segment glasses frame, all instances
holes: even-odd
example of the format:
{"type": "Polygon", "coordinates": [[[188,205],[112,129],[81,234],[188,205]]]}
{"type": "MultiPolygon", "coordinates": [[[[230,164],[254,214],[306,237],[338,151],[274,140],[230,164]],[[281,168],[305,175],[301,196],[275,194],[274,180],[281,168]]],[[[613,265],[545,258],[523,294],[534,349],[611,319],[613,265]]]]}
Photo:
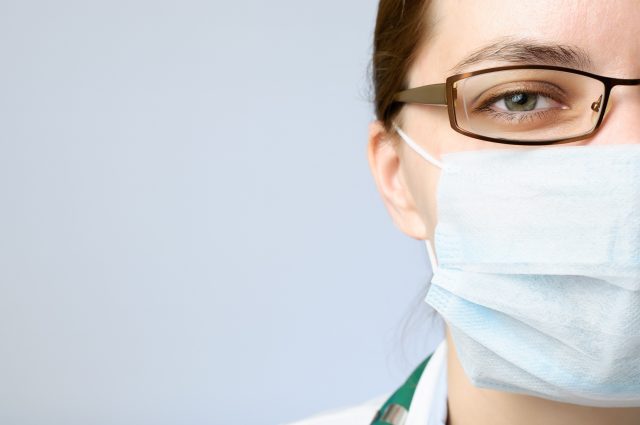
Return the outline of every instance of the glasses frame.
{"type": "Polygon", "coordinates": [[[496,67],[457,74],[448,77],[444,83],[427,85],[403,90],[394,95],[393,102],[447,106],[450,124],[453,130],[470,137],[491,142],[514,145],[545,145],[565,143],[586,139],[597,132],[607,112],[607,108],[611,91],[616,85],[640,85],[640,79],[625,79],[608,77],[572,68],[556,66],[535,64],[528,65],[516,65],[496,67]],[[591,131],[577,136],[547,140],[535,140],[521,141],[490,137],[477,134],[459,127],[457,123],[454,104],[455,94],[454,82],[480,74],[513,69],[538,69],[562,71],[589,77],[598,81],[604,85],[603,97],[593,104],[601,102],[598,110],[602,110],[597,122],[591,131]]]}

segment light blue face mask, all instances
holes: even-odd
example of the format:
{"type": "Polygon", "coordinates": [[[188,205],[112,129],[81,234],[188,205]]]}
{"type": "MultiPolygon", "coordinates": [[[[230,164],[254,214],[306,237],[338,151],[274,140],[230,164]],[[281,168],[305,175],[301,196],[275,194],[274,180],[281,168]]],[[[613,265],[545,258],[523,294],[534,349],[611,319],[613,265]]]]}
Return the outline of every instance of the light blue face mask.
{"type": "Polygon", "coordinates": [[[427,240],[427,248],[435,272],[426,299],[447,321],[463,368],[473,384],[479,387],[524,394],[575,404],[604,407],[640,407],[640,144],[530,147],[526,149],[501,149],[450,153],[442,156],[442,162],[435,159],[397,128],[404,141],[426,160],[442,168],[437,195],[438,222],[434,239],[438,265],[427,240]]]}

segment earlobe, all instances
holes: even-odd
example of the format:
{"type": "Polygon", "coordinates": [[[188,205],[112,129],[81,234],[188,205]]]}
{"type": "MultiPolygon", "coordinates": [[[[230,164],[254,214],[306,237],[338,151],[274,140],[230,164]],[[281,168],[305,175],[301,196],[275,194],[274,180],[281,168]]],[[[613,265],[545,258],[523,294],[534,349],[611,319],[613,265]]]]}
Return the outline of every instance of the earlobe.
{"type": "Polygon", "coordinates": [[[387,210],[396,226],[403,232],[413,238],[421,240],[426,238],[426,227],[421,217],[411,192],[402,172],[402,162],[396,145],[380,121],[373,121],[369,127],[369,136],[367,152],[370,169],[379,192],[387,210]]]}

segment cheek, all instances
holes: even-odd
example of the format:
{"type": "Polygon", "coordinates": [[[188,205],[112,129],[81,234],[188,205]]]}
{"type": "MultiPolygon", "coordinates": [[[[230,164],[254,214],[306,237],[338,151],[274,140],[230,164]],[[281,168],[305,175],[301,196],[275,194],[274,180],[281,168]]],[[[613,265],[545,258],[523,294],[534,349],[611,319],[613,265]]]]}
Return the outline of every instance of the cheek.
{"type": "MultiPolygon", "coordinates": [[[[483,141],[460,134],[451,128],[446,108],[414,104],[406,107],[403,111],[403,126],[405,131],[422,147],[429,153],[438,159],[447,153],[475,150],[505,148],[500,144],[483,141]]],[[[441,171],[407,147],[407,158],[409,185],[420,216],[427,227],[428,237],[432,240],[437,220],[437,190],[441,171]]]]}
{"type": "Polygon", "coordinates": [[[430,154],[440,160],[441,154],[447,151],[448,141],[457,134],[450,126],[449,119],[446,107],[413,104],[407,106],[404,112],[404,118],[405,128],[409,135],[430,154]]]}
{"type": "Polygon", "coordinates": [[[500,145],[472,138],[459,133],[452,129],[450,123],[448,114],[446,108],[423,105],[412,105],[406,109],[404,117],[405,129],[426,151],[438,159],[444,154],[454,152],[489,149],[500,147],[500,145]]]}
{"type": "Polygon", "coordinates": [[[497,143],[489,142],[469,137],[454,131],[455,135],[450,137],[443,148],[442,153],[447,153],[469,151],[474,151],[492,149],[504,149],[510,145],[505,145],[497,143]]]}

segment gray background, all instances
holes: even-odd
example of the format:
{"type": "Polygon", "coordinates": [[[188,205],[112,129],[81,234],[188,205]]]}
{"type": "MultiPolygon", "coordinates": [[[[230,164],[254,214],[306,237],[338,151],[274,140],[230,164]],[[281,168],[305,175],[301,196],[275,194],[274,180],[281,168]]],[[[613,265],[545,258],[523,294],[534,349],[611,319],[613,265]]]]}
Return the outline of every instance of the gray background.
{"type": "Polygon", "coordinates": [[[275,424],[358,402],[394,390],[438,340],[418,313],[403,332],[408,312],[424,309],[419,293],[430,277],[424,246],[395,229],[376,191],[366,160],[367,125],[372,116],[366,77],[377,3],[370,0],[303,2],[294,0],[230,2],[185,0],[164,1],[118,0],[86,1],[0,0],[0,424],[275,424]]]}

